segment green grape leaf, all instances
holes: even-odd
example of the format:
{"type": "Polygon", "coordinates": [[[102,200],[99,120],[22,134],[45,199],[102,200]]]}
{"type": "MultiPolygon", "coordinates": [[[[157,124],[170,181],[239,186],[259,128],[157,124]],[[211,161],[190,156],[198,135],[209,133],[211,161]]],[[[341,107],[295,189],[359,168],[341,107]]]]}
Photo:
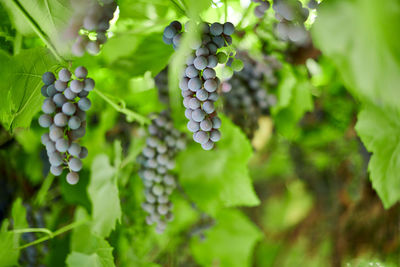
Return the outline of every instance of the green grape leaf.
{"type": "Polygon", "coordinates": [[[117,221],[119,221],[121,217],[121,211],[119,195],[116,176],[117,172],[117,168],[111,166],[108,156],[104,154],[100,154],[94,158],[91,168],[91,175],[90,182],[88,186],[88,192],[92,205],[92,216],[93,220],[92,231],[102,237],[107,237],[115,227],[117,221]]]}
{"type": "Polygon", "coordinates": [[[298,121],[302,118],[305,113],[313,109],[313,102],[311,92],[311,83],[303,77],[307,77],[307,73],[295,73],[301,71],[305,72],[305,70],[300,68],[295,69],[287,64],[285,64],[280,72],[282,81],[278,87],[278,100],[277,105],[273,107],[271,111],[273,115],[276,127],[278,132],[288,138],[293,139],[299,134],[299,129],[297,126],[298,121]]]}
{"type": "MultiPolygon", "coordinates": [[[[77,227],[73,230],[71,238],[71,252],[68,256],[66,260],[67,266],[73,267],[78,266],[92,266],[111,267],[115,266],[113,257],[112,252],[113,249],[106,240],[97,235],[92,232],[93,228],[93,223],[88,222],[77,227]]],[[[83,208],[77,208],[75,215],[75,221],[89,220],[89,216],[83,208]]]]}
{"type": "MultiPolygon", "coordinates": [[[[9,221],[5,220],[1,226],[0,235],[0,266],[17,266],[20,252],[18,249],[20,242],[20,234],[13,233],[12,231],[7,231],[9,225],[9,221]]],[[[22,201],[19,197],[13,204],[11,214],[12,212],[13,226],[14,229],[19,229],[28,227],[28,224],[26,220],[26,212],[25,208],[22,204],[22,201]]]]}
{"type": "Polygon", "coordinates": [[[245,216],[240,212],[236,210],[221,210],[216,217],[216,225],[209,230],[205,232],[205,240],[199,240],[199,238],[195,238],[191,240],[191,250],[195,259],[200,265],[205,266],[236,267],[241,267],[252,266],[252,255],[256,242],[262,238],[262,234],[258,228],[245,216]]]}
{"type": "Polygon", "coordinates": [[[33,116],[40,110],[43,99],[41,95],[41,85],[42,87],[41,77],[44,72],[56,69],[57,62],[47,49],[40,48],[25,50],[16,56],[12,57],[0,52],[0,60],[3,66],[7,66],[7,68],[3,68],[0,74],[0,105],[0,121],[6,129],[12,131],[17,127],[21,127],[25,128],[30,126],[33,116]]]}
{"type": "Polygon", "coordinates": [[[253,189],[247,166],[248,162],[252,155],[252,149],[250,143],[240,129],[224,116],[221,116],[222,122],[221,132],[223,136],[212,151],[204,151],[199,144],[193,142],[187,149],[178,156],[177,161],[177,165],[180,182],[183,188],[196,204],[208,212],[215,213],[219,208],[245,205],[250,206],[258,205],[259,201],[253,189]]]}
{"type": "MultiPolygon", "coordinates": [[[[31,20],[36,24],[40,31],[47,35],[53,45],[55,45],[59,53],[63,55],[69,54],[65,40],[61,36],[66,27],[69,23],[69,20],[72,16],[73,9],[71,7],[69,1],[59,0],[39,0],[35,1],[27,0],[18,0],[18,2],[23,9],[28,12],[31,20]]],[[[24,35],[34,35],[34,31],[32,27],[28,22],[28,18],[24,16],[20,9],[18,8],[15,0],[1,0],[0,2],[4,4],[9,14],[14,25],[18,31],[24,35]]]]}
{"type": "Polygon", "coordinates": [[[326,56],[332,59],[348,88],[354,95],[362,99],[366,98],[375,103],[385,103],[391,106],[399,108],[398,101],[400,97],[400,44],[398,40],[398,30],[400,26],[400,1],[373,1],[355,0],[353,1],[325,1],[318,7],[318,16],[312,29],[313,40],[326,56]]]}
{"type": "Polygon", "coordinates": [[[168,63],[169,59],[173,52],[173,48],[162,41],[162,33],[153,33],[153,34],[146,36],[137,46],[133,53],[126,56],[121,57],[114,61],[111,65],[112,68],[124,70],[125,72],[129,72],[130,76],[140,76],[149,71],[151,72],[153,76],[157,75],[168,63]]]}
{"type": "Polygon", "coordinates": [[[399,111],[388,108],[377,107],[372,105],[366,105],[361,111],[358,116],[358,120],[356,126],[356,130],[368,150],[373,153],[370,159],[368,167],[373,188],[375,189],[382,201],[385,208],[388,208],[400,200],[400,180],[398,175],[400,167],[400,130],[399,111]]]}
{"type": "Polygon", "coordinates": [[[10,231],[7,231],[8,226],[9,224],[8,220],[4,220],[0,231],[0,266],[18,266],[19,251],[17,248],[19,244],[15,242],[15,234],[10,231]]]}

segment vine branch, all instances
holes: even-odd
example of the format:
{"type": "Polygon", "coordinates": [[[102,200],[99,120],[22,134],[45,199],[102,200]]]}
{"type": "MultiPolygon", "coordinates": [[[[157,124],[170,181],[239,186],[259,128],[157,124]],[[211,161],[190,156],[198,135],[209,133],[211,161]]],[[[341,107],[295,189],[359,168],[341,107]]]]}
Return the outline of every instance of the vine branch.
{"type": "Polygon", "coordinates": [[[123,104],[122,106],[110,99],[110,97],[103,93],[98,90],[94,90],[94,92],[109,104],[117,111],[124,114],[130,118],[131,118],[136,121],[142,125],[150,124],[150,119],[127,108],[123,104]]]}
{"type": "Polygon", "coordinates": [[[58,53],[56,49],[53,44],[49,41],[47,36],[46,35],[41,29],[39,25],[36,22],[29,14],[25,9],[18,1],[19,0],[12,0],[11,2],[13,3],[16,8],[20,11],[22,15],[27,21],[34,31],[38,36],[48,47],[55,57],[59,62],[65,62],[65,61],[58,53]]]}
{"type": "MultiPolygon", "coordinates": [[[[87,220],[82,220],[80,221],[71,223],[71,224],[65,226],[54,232],[50,232],[52,231],[48,230],[51,234],[49,234],[49,235],[36,240],[32,242],[26,244],[19,247],[17,248],[20,250],[30,246],[35,245],[53,238],[58,235],[60,235],[70,230],[87,222],[89,221],[87,220]]],[[[14,232],[20,230],[28,230],[29,228],[25,229],[21,229],[13,230],[14,232]]],[[[42,229],[43,231],[43,228],[36,228],[37,229],[42,229]]],[[[31,230],[34,230],[35,228],[31,228],[31,230]]],[[[33,231],[28,231],[31,232],[35,232],[33,231]]]]}
{"type": "Polygon", "coordinates": [[[182,14],[187,15],[185,10],[174,0],[170,0],[173,4],[182,14]]]}

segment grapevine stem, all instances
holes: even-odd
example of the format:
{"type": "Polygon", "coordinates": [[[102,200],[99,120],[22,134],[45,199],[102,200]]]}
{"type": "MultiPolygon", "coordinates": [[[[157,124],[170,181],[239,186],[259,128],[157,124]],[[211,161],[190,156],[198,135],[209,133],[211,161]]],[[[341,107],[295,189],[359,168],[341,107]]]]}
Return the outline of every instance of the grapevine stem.
{"type": "Polygon", "coordinates": [[[124,107],[122,107],[113,101],[106,95],[98,90],[95,90],[93,91],[109,104],[117,111],[124,114],[129,117],[141,124],[143,125],[148,124],[150,124],[150,120],[144,116],[124,107]]]}
{"type": "Polygon", "coordinates": [[[187,15],[185,10],[174,0],[170,0],[177,8],[182,14],[187,15]]]}
{"type": "Polygon", "coordinates": [[[15,37],[14,41],[13,50],[13,54],[16,55],[20,53],[22,45],[22,34],[18,32],[17,31],[15,37]]]}
{"type": "Polygon", "coordinates": [[[227,22],[228,14],[228,9],[227,0],[224,0],[224,9],[225,15],[224,22],[227,22]]]}
{"type": "Polygon", "coordinates": [[[243,13],[243,15],[236,28],[239,29],[240,29],[241,26],[244,20],[247,16],[249,14],[250,10],[253,6],[253,2],[251,2],[248,7],[247,7],[243,13]]]}
{"type": "MultiPolygon", "coordinates": [[[[52,232],[52,234],[41,238],[34,241],[26,244],[19,247],[17,248],[20,250],[30,246],[35,245],[53,238],[58,235],[62,234],[70,230],[87,222],[89,220],[84,220],[76,222],[75,222],[65,226],[54,232],[52,232]]],[[[25,229],[20,229],[23,230],[25,229]]]]}
{"type": "Polygon", "coordinates": [[[55,178],[55,176],[51,174],[49,174],[45,180],[40,188],[36,197],[35,202],[40,206],[44,203],[47,193],[49,190],[55,178]]]}
{"type": "Polygon", "coordinates": [[[59,62],[65,62],[65,60],[59,55],[54,46],[48,39],[46,35],[41,29],[40,27],[29,14],[25,9],[18,1],[19,0],[12,0],[11,2],[13,3],[16,8],[20,11],[22,15],[27,21],[38,36],[48,47],[55,57],[59,62]]]}
{"type": "Polygon", "coordinates": [[[53,234],[53,232],[46,228],[25,228],[21,229],[17,229],[11,231],[16,234],[25,233],[40,232],[45,233],[49,236],[51,237],[55,236],[53,234]]]}

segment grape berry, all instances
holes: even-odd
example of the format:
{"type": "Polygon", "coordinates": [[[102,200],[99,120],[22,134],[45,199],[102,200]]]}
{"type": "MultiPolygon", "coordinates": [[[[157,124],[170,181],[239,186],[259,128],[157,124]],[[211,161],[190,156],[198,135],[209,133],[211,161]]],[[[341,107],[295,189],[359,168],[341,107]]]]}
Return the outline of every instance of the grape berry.
{"type": "Polygon", "coordinates": [[[58,73],[58,81],[52,72],[47,72],[43,74],[42,78],[44,85],[42,88],[42,95],[46,97],[42,107],[43,114],[39,117],[39,125],[45,128],[49,128],[49,133],[42,134],[41,141],[46,147],[47,153],[51,165],[50,172],[57,177],[63,173],[64,168],[68,168],[69,172],[66,177],[68,183],[75,184],[79,181],[79,176],[78,172],[82,169],[82,164],[81,160],[87,156],[87,149],[79,144],[77,140],[85,135],[86,123],[86,111],[91,107],[91,102],[87,97],[88,93],[94,89],[94,83],[93,79],[87,77],[87,70],[83,67],[78,67],[75,71],[76,79],[72,79],[72,73],[66,68],[61,69],[58,73]]]}

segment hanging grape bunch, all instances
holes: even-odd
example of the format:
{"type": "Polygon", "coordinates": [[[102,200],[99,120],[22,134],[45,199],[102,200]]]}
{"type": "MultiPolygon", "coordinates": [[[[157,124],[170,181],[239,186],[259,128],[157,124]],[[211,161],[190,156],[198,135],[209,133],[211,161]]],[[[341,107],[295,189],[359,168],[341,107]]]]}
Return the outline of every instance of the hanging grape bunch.
{"type": "Polygon", "coordinates": [[[167,110],[158,115],[152,122],[148,129],[149,131],[149,136],[146,141],[146,145],[141,153],[138,157],[138,162],[141,166],[139,174],[143,181],[145,188],[145,202],[142,206],[144,210],[148,213],[146,220],[147,224],[151,225],[157,223],[156,230],[159,234],[165,230],[167,222],[173,220],[172,208],[173,206],[169,198],[176,186],[176,179],[172,171],[175,166],[175,157],[177,152],[185,148],[185,136],[175,129],[167,110]]]}
{"type": "Polygon", "coordinates": [[[86,147],[79,145],[78,140],[85,135],[86,130],[86,111],[91,107],[91,102],[87,97],[90,91],[94,89],[95,84],[93,79],[87,77],[88,72],[86,68],[81,66],[76,68],[74,73],[76,78],[74,80],[70,71],[65,68],[61,69],[58,73],[58,81],[52,72],[47,72],[43,74],[42,78],[44,85],[42,88],[42,95],[46,97],[42,107],[43,114],[39,117],[39,125],[45,128],[49,128],[49,132],[42,135],[41,139],[46,148],[50,164],[51,164],[50,172],[56,176],[60,176],[66,168],[69,172],[66,177],[68,183],[75,184],[79,181],[79,176],[78,172],[82,169],[82,164],[81,159],[85,158],[88,154],[86,147]]]}
{"type": "MultiPolygon", "coordinates": [[[[183,100],[183,104],[186,109],[185,116],[189,121],[187,125],[189,131],[193,132],[193,140],[200,143],[203,149],[210,150],[214,147],[214,143],[220,140],[221,136],[219,129],[221,125],[221,121],[215,110],[214,103],[218,98],[217,90],[220,84],[220,81],[214,69],[218,63],[225,63],[228,56],[222,52],[217,53],[218,49],[226,46],[232,44],[232,38],[231,36],[234,32],[234,27],[232,23],[228,22],[224,24],[217,23],[209,24],[204,22],[200,25],[201,33],[201,40],[196,40],[191,42],[191,46],[192,52],[186,57],[186,66],[183,77],[181,79],[179,85],[182,91],[183,100]]],[[[182,35],[182,26],[179,22],[175,21],[164,29],[163,39],[166,44],[173,44],[174,48],[177,49],[182,35]]],[[[186,25],[186,29],[191,28],[190,22],[186,25]]]]}
{"type": "Polygon", "coordinates": [[[273,9],[275,12],[275,16],[279,22],[276,26],[276,32],[279,38],[285,41],[289,41],[301,46],[308,44],[310,42],[310,38],[309,34],[304,25],[304,23],[307,19],[309,15],[309,11],[307,8],[303,7],[301,2],[297,0],[276,0],[273,4],[273,9]]]}
{"type": "Polygon", "coordinates": [[[253,2],[258,4],[260,4],[255,7],[254,12],[255,16],[259,18],[263,18],[265,14],[265,13],[270,7],[270,2],[267,0],[250,0],[253,2]]]}
{"type": "Polygon", "coordinates": [[[90,54],[95,55],[100,52],[100,46],[107,41],[107,31],[110,26],[110,21],[113,17],[118,4],[113,0],[90,1],[84,0],[79,1],[75,0],[71,2],[75,6],[74,11],[74,15],[66,32],[66,37],[69,39],[74,39],[75,41],[72,47],[72,53],[76,56],[83,56],[86,50],[90,54]]]}
{"type": "Polygon", "coordinates": [[[254,61],[249,58],[241,57],[244,63],[244,67],[242,71],[235,73],[229,81],[222,83],[222,96],[224,103],[224,111],[232,120],[236,125],[240,126],[247,136],[251,139],[258,127],[258,121],[261,115],[269,115],[269,106],[273,103],[274,97],[268,95],[266,89],[268,77],[271,76],[270,69],[266,68],[267,66],[254,61]]]}

